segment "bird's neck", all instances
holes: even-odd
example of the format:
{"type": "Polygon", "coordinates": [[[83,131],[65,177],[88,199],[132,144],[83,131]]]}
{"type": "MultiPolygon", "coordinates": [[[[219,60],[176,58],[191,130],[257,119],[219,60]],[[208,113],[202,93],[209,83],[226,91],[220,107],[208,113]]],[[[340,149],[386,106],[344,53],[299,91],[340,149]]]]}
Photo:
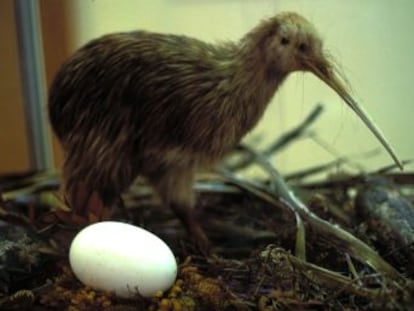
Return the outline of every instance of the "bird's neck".
{"type": "Polygon", "coordinates": [[[233,97],[231,104],[235,106],[230,108],[238,112],[240,130],[246,132],[255,126],[262,116],[264,112],[278,88],[283,82],[288,74],[277,70],[277,68],[272,68],[265,62],[263,52],[259,47],[247,43],[241,45],[232,63],[232,89],[231,93],[233,97]]]}

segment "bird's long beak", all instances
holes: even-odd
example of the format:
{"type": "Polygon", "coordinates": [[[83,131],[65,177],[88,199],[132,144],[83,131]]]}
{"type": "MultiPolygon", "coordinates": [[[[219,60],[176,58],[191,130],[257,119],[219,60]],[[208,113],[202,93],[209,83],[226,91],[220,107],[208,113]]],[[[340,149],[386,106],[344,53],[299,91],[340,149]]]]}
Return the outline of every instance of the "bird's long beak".
{"type": "Polygon", "coordinates": [[[402,171],[403,165],[397,156],[393,149],[384,136],[379,128],[375,124],[371,119],[367,113],[358,104],[350,95],[346,88],[344,84],[339,78],[335,72],[331,64],[326,60],[319,61],[317,62],[308,60],[306,63],[307,69],[311,71],[335,91],[346,103],[358,116],[365,124],[371,131],[381,143],[393,159],[396,164],[402,171]]]}

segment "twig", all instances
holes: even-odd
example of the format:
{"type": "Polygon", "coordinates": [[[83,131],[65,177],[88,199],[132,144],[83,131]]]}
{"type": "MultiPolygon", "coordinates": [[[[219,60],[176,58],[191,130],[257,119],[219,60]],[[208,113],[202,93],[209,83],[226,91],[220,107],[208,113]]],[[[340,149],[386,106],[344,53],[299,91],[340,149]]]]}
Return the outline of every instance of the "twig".
{"type": "Polygon", "coordinates": [[[355,266],[352,261],[352,259],[348,253],[345,253],[345,258],[349,269],[354,278],[355,281],[357,281],[358,285],[361,286],[363,285],[356,270],[355,266]]]}
{"type": "MultiPolygon", "coordinates": [[[[375,173],[380,174],[384,174],[389,172],[395,169],[399,169],[398,165],[397,164],[393,164],[384,167],[380,169],[375,173]]],[[[405,166],[414,162],[414,159],[407,159],[409,160],[405,160],[401,161],[403,165],[404,166],[405,166]]]]}
{"type": "Polygon", "coordinates": [[[292,173],[285,175],[284,176],[285,180],[288,181],[293,181],[298,180],[314,175],[324,172],[334,167],[337,167],[343,163],[347,161],[346,157],[341,157],[329,163],[328,163],[316,166],[297,172],[292,173]]]}
{"type": "Polygon", "coordinates": [[[280,200],[293,210],[299,213],[299,215],[311,225],[314,230],[323,235],[330,237],[331,243],[343,251],[349,253],[355,258],[367,264],[377,271],[382,273],[396,280],[403,280],[403,278],[394,267],[380,257],[375,251],[362,241],[357,238],[347,231],[320,218],[309,210],[304,203],[300,201],[278,173],[263,156],[250,149],[245,149],[257,158],[257,163],[267,170],[272,180],[272,188],[268,189],[263,186],[258,186],[240,178],[230,172],[225,172],[225,176],[232,182],[240,187],[251,191],[255,194],[261,192],[260,197],[270,203],[276,205],[278,200],[280,200]]]}
{"type": "MultiPolygon", "coordinates": [[[[280,137],[263,151],[262,153],[264,157],[268,157],[284,148],[295,139],[303,135],[304,133],[311,124],[314,123],[323,111],[323,107],[322,104],[318,104],[312,111],[305,119],[302,123],[291,130],[287,132],[280,137]]],[[[234,171],[244,169],[252,163],[255,158],[247,153],[241,160],[235,163],[227,165],[227,169],[234,171]]],[[[243,148],[240,149],[243,150],[243,148]]]]}
{"type": "MultiPolygon", "coordinates": [[[[317,189],[329,189],[339,187],[353,187],[357,186],[366,182],[368,176],[377,175],[377,172],[359,175],[343,176],[339,178],[332,179],[312,182],[306,183],[301,183],[299,186],[304,189],[310,190],[317,189]]],[[[386,175],[387,179],[397,184],[414,185],[414,173],[390,173],[386,175]]]]}
{"type": "Polygon", "coordinates": [[[279,257],[283,256],[292,266],[296,271],[300,271],[304,277],[312,282],[328,288],[337,290],[340,289],[354,294],[361,297],[365,297],[373,299],[377,298],[381,293],[381,289],[372,289],[361,286],[353,280],[338,273],[331,271],[319,266],[302,260],[280,248],[275,247],[274,245],[269,245],[261,254],[261,258],[269,260],[275,260],[275,264],[280,261],[279,257]]]}

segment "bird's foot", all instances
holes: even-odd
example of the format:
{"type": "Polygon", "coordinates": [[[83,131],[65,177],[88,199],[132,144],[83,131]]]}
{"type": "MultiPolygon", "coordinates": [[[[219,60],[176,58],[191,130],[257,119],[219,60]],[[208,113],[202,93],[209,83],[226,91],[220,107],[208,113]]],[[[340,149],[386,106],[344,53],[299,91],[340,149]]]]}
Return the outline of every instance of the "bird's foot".
{"type": "Polygon", "coordinates": [[[192,240],[194,241],[197,248],[203,255],[208,256],[212,254],[213,246],[211,242],[205,233],[205,232],[202,227],[198,224],[194,224],[188,231],[192,240]]]}

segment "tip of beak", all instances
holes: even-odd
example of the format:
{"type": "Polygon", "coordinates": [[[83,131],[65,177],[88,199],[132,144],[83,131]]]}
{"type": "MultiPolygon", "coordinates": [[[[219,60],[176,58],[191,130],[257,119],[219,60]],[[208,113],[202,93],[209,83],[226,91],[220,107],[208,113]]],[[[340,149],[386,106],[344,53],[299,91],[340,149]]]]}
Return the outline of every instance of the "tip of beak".
{"type": "Polygon", "coordinates": [[[345,85],[346,84],[346,79],[337,73],[336,67],[326,58],[323,58],[316,63],[311,61],[307,63],[309,70],[317,76],[337,93],[357,115],[380,142],[382,144],[401,171],[404,169],[404,165],[399,159],[393,149],[384,136],[381,131],[370,117],[364,110],[350,95],[348,89],[345,85]]]}
{"type": "Polygon", "coordinates": [[[400,170],[400,171],[404,171],[404,163],[397,158],[394,159],[394,160],[396,164],[400,170]]]}

